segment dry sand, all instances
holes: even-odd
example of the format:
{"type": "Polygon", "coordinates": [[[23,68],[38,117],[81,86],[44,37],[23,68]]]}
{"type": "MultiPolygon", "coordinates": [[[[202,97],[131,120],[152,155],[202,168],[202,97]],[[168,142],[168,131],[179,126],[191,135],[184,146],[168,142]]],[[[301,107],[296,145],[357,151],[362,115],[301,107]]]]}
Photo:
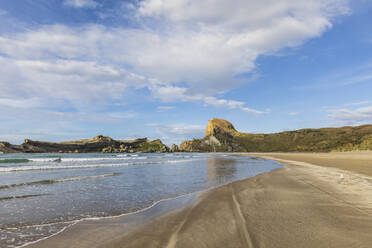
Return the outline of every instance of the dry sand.
{"type": "Polygon", "coordinates": [[[266,153],[256,154],[259,156],[269,156],[272,158],[305,162],[322,166],[338,168],[341,169],[351,171],[362,174],[367,175],[372,177],[372,151],[361,151],[359,152],[345,152],[323,153],[266,153]]]}
{"type": "MultiPolygon", "coordinates": [[[[127,247],[144,248],[148,247],[187,248],[219,247],[223,248],[254,247],[364,247],[372,247],[372,179],[369,175],[370,168],[360,161],[365,159],[369,165],[371,154],[363,154],[354,153],[349,155],[311,154],[304,155],[298,154],[262,154],[258,155],[275,159],[287,166],[258,176],[229,184],[206,192],[200,195],[195,202],[181,209],[156,218],[147,224],[121,234],[114,228],[117,224],[103,224],[94,234],[87,232],[83,235],[74,235],[68,231],[33,245],[32,247],[71,247],[110,247],[114,248],[127,247]],[[326,167],[311,165],[317,163],[321,164],[327,161],[326,167]],[[338,167],[349,171],[337,169],[332,167],[338,167]],[[90,245],[83,245],[87,240],[90,245]],[[297,162],[288,160],[296,158],[297,162]],[[351,171],[356,171],[365,175],[358,174],[351,171]]],[[[74,227],[81,230],[85,227],[78,224],[74,227]]]]}

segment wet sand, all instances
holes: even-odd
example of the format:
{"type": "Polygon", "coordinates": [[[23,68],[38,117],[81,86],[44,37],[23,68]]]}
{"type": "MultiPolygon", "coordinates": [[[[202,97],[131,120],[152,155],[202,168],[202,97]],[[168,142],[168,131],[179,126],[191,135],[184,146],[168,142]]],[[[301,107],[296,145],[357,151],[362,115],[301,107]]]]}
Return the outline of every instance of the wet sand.
{"type": "Polygon", "coordinates": [[[355,153],[346,157],[330,159],[323,154],[309,154],[300,158],[298,154],[256,154],[274,159],[287,166],[267,173],[219,187],[205,192],[185,207],[167,214],[155,217],[150,221],[129,231],[121,230],[117,220],[99,225],[100,221],[88,223],[95,228],[93,233],[79,224],[59,235],[35,244],[29,247],[104,247],[117,248],[124,247],[143,248],[164,247],[168,248],[179,247],[219,247],[223,248],[256,247],[371,247],[372,241],[372,179],[368,173],[369,169],[357,158],[364,155],[355,153]],[[322,161],[329,161],[323,166],[310,165],[308,162],[321,164],[322,161]],[[355,169],[354,164],[360,165],[363,170],[355,169]],[[348,161],[339,166],[341,160],[348,161]],[[364,175],[352,172],[364,172],[364,175]],[[295,158],[299,161],[288,161],[295,158]]]}

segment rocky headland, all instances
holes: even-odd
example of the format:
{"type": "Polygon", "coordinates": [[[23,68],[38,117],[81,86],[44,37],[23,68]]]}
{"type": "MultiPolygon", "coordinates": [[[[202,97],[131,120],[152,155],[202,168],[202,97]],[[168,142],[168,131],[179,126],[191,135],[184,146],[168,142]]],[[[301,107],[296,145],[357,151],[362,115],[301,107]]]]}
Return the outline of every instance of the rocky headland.
{"type": "Polygon", "coordinates": [[[372,150],[372,125],[350,126],[335,128],[305,129],[266,134],[262,133],[245,133],[237,131],[231,122],[222,119],[212,118],[207,124],[204,137],[200,139],[195,139],[188,141],[183,141],[179,146],[174,144],[169,148],[158,139],[151,141],[146,138],[140,138],[132,140],[115,140],[109,137],[99,135],[91,139],[86,139],[74,141],[60,142],[56,143],[52,142],[34,141],[29,139],[25,139],[23,144],[19,145],[14,145],[7,142],[0,142],[0,153],[91,153],[95,152],[112,153],[125,153],[146,152],[151,153],[155,152],[159,153],[166,152],[316,152],[351,151],[372,150]]]}
{"type": "Polygon", "coordinates": [[[372,125],[365,125],[353,127],[349,126],[345,127],[335,128],[305,129],[266,134],[253,134],[238,132],[231,123],[222,119],[214,118],[207,123],[204,139],[194,139],[190,141],[185,141],[180,144],[179,150],[185,152],[320,152],[343,151],[366,150],[372,150],[372,125]]]}
{"type": "Polygon", "coordinates": [[[146,138],[140,138],[132,140],[115,140],[109,137],[99,135],[91,139],[86,139],[74,141],[60,142],[56,143],[52,142],[34,141],[29,139],[25,139],[23,144],[19,145],[13,145],[7,142],[0,142],[0,153],[91,153],[95,152],[112,153],[118,153],[151,152],[168,152],[171,150],[159,140],[155,140],[151,141],[146,138]]]}

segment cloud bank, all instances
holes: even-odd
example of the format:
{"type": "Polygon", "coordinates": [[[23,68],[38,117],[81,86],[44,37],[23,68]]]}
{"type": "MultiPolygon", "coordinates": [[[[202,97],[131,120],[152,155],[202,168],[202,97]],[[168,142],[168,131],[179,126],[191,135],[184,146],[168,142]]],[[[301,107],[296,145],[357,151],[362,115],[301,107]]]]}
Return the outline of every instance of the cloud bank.
{"type": "MultiPolygon", "coordinates": [[[[132,6],[131,17],[135,23],[134,27],[112,27],[96,24],[90,24],[74,27],[61,24],[57,25],[37,26],[26,31],[0,35],[0,72],[2,76],[0,80],[0,105],[22,105],[19,99],[24,99],[24,104],[31,102],[36,106],[41,103],[64,100],[73,104],[100,102],[120,100],[126,90],[148,89],[153,97],[165,102],[187,101],[200,103],[210,106],[241,110],[247,113],[262,114],[268,112],[247,107],[244,102],[217,97],[250,80],[238,75],[254,72],[256,59],[260,56],[273,54],[281,49],[299,46],[307,40],[321,36],[325,31],[331,28],[334,18],[348,13],[347,0],[279,0],[256,1],[240,0],[201,0],[197,1],[185,0],[143,0],[132,6]]],[[[90,0],[67,0],[64,4],[78,8],[97,8],[97,2],[90,0]]]]}

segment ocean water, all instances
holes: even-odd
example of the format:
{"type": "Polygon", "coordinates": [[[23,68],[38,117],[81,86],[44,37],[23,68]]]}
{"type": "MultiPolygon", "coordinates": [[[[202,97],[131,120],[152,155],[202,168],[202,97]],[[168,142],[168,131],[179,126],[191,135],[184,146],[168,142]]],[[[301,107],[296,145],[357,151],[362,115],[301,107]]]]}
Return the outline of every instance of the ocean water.
{"type": "Polygon", "coordinates": [[[133,212],[146,208],[163,199],[167,199],[198,191],[257,175],[281,166],[273,161],[255,158],[234,156],[230,154],[212,153],[205,154],[199,153],[170,153],[168,154],[0,154],[0,248],[21,247],[29,243],[55,234],[82,219],[112,216],[133,212]]]}

